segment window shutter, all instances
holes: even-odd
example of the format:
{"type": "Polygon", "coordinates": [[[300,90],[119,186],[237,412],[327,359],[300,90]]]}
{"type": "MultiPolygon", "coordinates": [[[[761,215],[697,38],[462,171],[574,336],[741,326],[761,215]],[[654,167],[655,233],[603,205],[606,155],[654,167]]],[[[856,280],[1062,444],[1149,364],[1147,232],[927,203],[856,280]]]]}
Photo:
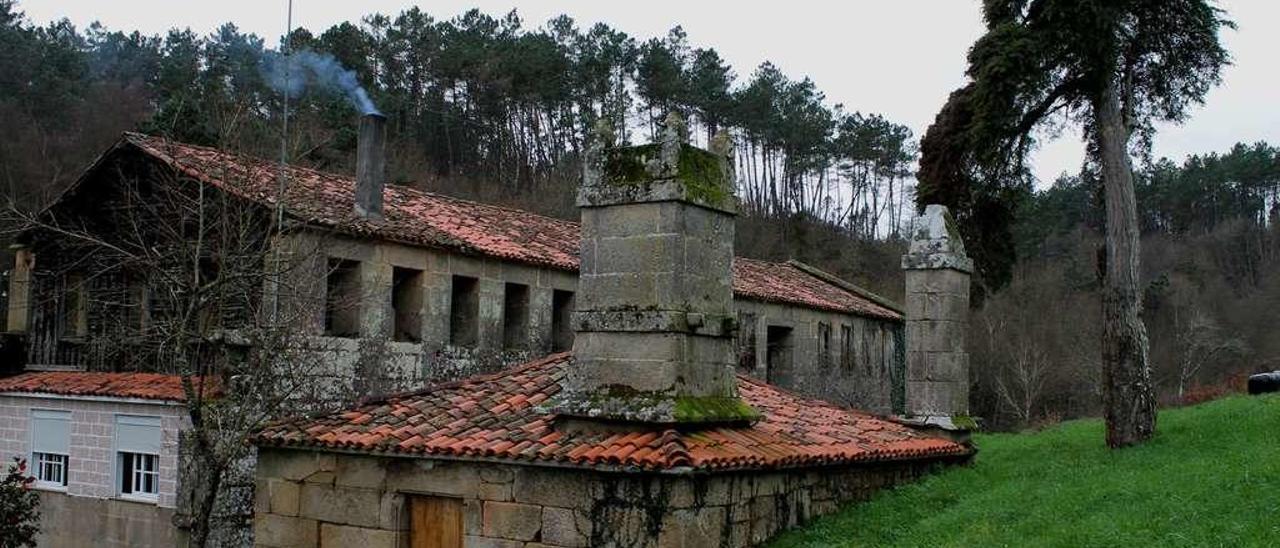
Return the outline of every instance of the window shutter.
{"type": "Polygon", "coordinates": [[[71,412],[33,409],[32,414],[32,450],[36,452],[65,454],[69,454],[70,428],[71,412]]]}
{"type": "Polygon", "coordinates": [[[116,419],[116,451],[122,451],[138,453],[159,454],[161,446],[160,418],[139,416],[119,415],[116,419]]]}

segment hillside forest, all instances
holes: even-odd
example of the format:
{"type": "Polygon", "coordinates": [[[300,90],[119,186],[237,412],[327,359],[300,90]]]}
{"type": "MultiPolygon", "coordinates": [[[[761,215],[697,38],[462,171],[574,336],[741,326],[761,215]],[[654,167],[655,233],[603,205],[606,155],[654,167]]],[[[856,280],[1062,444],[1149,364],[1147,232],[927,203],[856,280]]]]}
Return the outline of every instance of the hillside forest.
{"type": "MultiPolygon", "coordinates": [[[[624,142],[646,142],[667,112],[678,111],[688,119],[692,141],[705,144],[718,130],[735,138],[741,207],[736,245],[741,255],[773,260],[800,259],[898,300],[903,292],[898,260],[905,247],[902,231],[916,208],[913,186],[919,142],[908,127],[854,105],[833,105],[810,79],[792,76],[767,61],[741,75],[711,47],[691,44],[679,26],[658,38],[635,37],[602,23],[584,27],[565,15],[532,27],[514,12],[498,16],[472,11],[444,20],[416,8],[269,39],[242,32],[229,22],[207,34],[176,27],[162,36],[59,21],[42,26],[27,20],[15,0],[0,0],[0,167],[0,194],[11,211],[33,211],[48,203],[124,131],[139,131],[270,158],[281,156],[286,90],[289,116],[283,155],[292,163],[341,172],[353,171],[356,115],[373,107],[388,116],[389,176],[394,183],[573,219],[579,155],[591,127],[604,118],[624,142]],[[331,74],[295,65],[304,57],[325,65],[331,74]],[[351,101],[352,89],[367,91],[372,107],[351,101]]],[[[1270,334],[1280,301],[1280,155],[1269,143],[1242,143],[1227,151],[1206,151],[1184,159],[1138,158],[1137,190],[1142,229],[1144,308],[1158,393],[1164,405],[1189,401],[1229,389],[1248,371],[1280,369],[1280,340],[1270,334]]],[[[1015,189],[1014,223],[1002,248],[1012,266],[1008,279],[981,280],[971,322],[973,410],[991,428],[1010,429],[1099,413],[1099,282],[1096,268],[1102,218],[1099,181],[1086,171],[1015,189]]],[[[9,221],[0,230],[2,241],[18,227],[9,221]]]]}

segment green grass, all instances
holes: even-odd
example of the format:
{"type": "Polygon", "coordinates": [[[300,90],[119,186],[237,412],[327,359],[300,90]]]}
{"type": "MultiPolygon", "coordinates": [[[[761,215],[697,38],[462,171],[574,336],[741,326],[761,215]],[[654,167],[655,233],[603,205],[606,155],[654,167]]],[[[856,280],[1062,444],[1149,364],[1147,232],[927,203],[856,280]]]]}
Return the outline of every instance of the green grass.
{"type": "Polygon", "coordinates": [[[776,548],[819,546],[984,546],[1280,546],[1280,397],[1237,396],[1190,407],[1160,412],[1157,437],[1147,445],[1115,451],[1104,448],[1102,423],[1097,420],[1072,421],[1037,433],[977,435],[980,451],[971,466],[951,469],[880,495],[865,504],[851,506],[779,537],[770,545],[776,548]]]}

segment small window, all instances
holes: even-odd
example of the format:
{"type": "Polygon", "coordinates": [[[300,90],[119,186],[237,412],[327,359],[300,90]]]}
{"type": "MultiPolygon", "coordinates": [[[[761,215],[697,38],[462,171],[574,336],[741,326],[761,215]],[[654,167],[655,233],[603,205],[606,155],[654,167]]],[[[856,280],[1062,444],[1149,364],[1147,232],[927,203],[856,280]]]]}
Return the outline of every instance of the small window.
{"type": "Polygon", "coordinates": [[[503,329],[503,348],[518,350],[526,349],[528,345],[529,295],[528,285],[512,283],[506,283],[504,290],[503,329]]]}
{"type": "Polygon", "coordinates": [[[66,488],[68,477],[70,434],[70,413],[65,411],[56,411],[32,409],[31,433],[32,445],[31,460],[37,487],[57,489],[66,488]]]}
{"type": "Polygon", "coordinates": [[[328,272],[326,278],[325,320],[324,333],[329,336],[340,337],[354,337],[359,335],[360,289],[360,263],[356,261],[337,259],[330,259],[328,263],[328,272]]]}
{"type": "Polygon", "coordinates": [[[129,283],[127,308],[128,312],[129,325],[126,332],[138,335],[145,335],[152,321],[152,299],[148,288],[143,281],[134,280],[129,283]]]}
{"type": "Polygon", "coordinates": [[[67,484],[67,468],[69,455],[40,452],[33,452],[33,460],[35,475],[35,479],[39,487],[65,488],[67,484]]]}
{"type": "Polygon", "coordinates": [[[121,415],[116,417],[115,443],[117,454],[117,482],[119,495],[126,498],[154,500],[158,497],[158,487],[159,473],[158,461],[161,448],[160,418],[156,417],[132,416],[121,415]]]}
{"type": "Polygon", "coordinates": [[[146,498],[158,498],[158,455],[153,454],[126,452],[120,452],[121,465],[122,471],[121,495],[129,497],[146,498]]]}
{"type": "Polygon", "coordinates": [[[69,274],[64,277],[62,316],[64,337],[83,337],[87,335],[87,315],[88,303],[86,283],[85,279],[80,274],[69,274]]]}
{"type": "Polygon", "coordinates": [[[818,328],[818,332],[819,354],[822,365],[826,366],[830,365],[832,361],[831,348],[831,324],[819,321],[818,328]]]}
{"type": "Polygon", "coordinates": [[[756,329],[757,323],[756,315],[751,313],[739,313],[738,354],[738,366],[741,371],[750,373],[756,370],[757,355],[756,349],[757,339],[756,329]]]}
{"type": "Polygon", "coordinates": [[[552,302],[553,307],[552,316],[552,351],[559,352],[570,350],[573,345],[574,335],[571,324],[571,318],[574,308],[575,295],[573,291],[554,290],[552,302]]]}
{"type": "MultiPolygon", "coordinates": [[[[222,307],[216,298],[198,310],[197,321],[197,327],[200,334],[205,335],[218,328],[222,325],[222,307]]],[[[216,295],[219,291],[216,284],[220,276],[220,264],[214,259],[207,257],[203,257],[198,260],[197,282],[200,287],[214,287],[209,292],[216,295]]]]}
{"type": "Polygon", "coordinates": [[[468,347],[475,346],[478,340],[478,320],[479,304],[478,279],[462,276],[453,276],[452,280],[450,310],[450,341],[452,345],[468,347]]]}
{"type": "Polygon", "coordinates": [[[792,328],[784,326],[777,326],[769,325],[766,330],[767,364],[767,379],[770,384],[790,388],[792,380],[792,328]]]}
{"type": "Polygon", "coordinates": [[[852,370],[855,366],[856,357],[854,353],[854,349],[853,330],[851,325],[841,325],[841,364],[843,369],[848,370],[852,370]]]}
{"type": "Polygon", "coordinates": [[[393,267],[392,307],[394,313],[393,340],[407,342],[419,342],[421,338],[422,297],[423,293],[422,284],[423,271],[414,269],[393,267]]]}

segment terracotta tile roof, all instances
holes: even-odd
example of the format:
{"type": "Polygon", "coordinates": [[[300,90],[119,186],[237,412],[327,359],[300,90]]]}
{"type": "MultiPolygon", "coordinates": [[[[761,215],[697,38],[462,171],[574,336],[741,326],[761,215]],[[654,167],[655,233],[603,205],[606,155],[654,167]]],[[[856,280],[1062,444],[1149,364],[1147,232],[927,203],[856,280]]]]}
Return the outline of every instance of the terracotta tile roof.
{"type": "Polygon", "coordinates": [[[427,457],[490,459],[572,466],[638,468],[648,470],[692,469],[715,470],[776,468],[966,455],[969,449],[950,441],[926,436],[886,419],[808,399],[741,375],[737,381],[741,396],[764,415],[760,421],[748,426],[722,426],[686,431],[638,426],[609,432],[571,432],[556,428],[553,415],[542,412],[538,406],[556,394],[566,370],[573,365],[571,355],[561,353],[502,372],[435,386],[419,392],[394,396],[344,412],[312,419],[294,419],[270,425],[255,436],[255,443],[264,446],[314,448],[427,457]]]}
{"type": "MultiPolygon", "coordinates": [[[[66,372],[62,371],[25,372],[15,376],[0,379],[0,393],[39,393],[76,396],[110,397],[185,402],[186,398],[182,388],[180,376],[150,373],[66,372]]],[[[217,386],[205,386],[213,395],[221,392],[217,386]]],[[[199,383],[200,379],[196,377],[195,382],[199,383]]]]}
{"type": "MultiPolygon", "coordinates": [[[[572,271],[579,269],[579,223],[541,216],[529,212],[438,195],[391,184],[384,195],[384,221],[371,221],[353,214],[354,178],[290,165],[288,169],[289,184],[285,199],[287,213],[304,221],[358,235],[363,235],[572,271]]],[[[274,206],[279,168],[277,163],[204,147],[184,144],[136,133],[126,133],[125,141],[189,176],[250,200],[274,206]]],[[[796,304],[809,307],[900,320],[899,313],[787,264],[737,259],[733,287],[738,295],[751,299],[796,304]]]]}
{"type": "Polygon", "coordinates": [[[749,299],[769,302],[796,303],[819,309],[832,310],[890,319],[900,319],[901,313],[812,275],[791,264],[762,261],[737,257],[735,261],[733,286],[735,295],[749,299]]]}

